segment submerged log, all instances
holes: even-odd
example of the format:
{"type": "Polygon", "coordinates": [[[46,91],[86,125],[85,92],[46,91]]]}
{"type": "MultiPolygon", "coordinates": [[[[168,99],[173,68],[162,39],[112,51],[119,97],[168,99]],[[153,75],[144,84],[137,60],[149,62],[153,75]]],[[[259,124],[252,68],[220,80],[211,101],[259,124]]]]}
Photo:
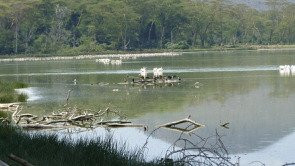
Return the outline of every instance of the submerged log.
{"type": "Polygon", "coordinates": [[[106,124],[107,127],[114,128],[131,127],[141,127],[146,128],[146,126],[141,124],[127,124],[115,123],[113,124],[106,124]]]}
{"type": "Polygon", "coordinates": [[[133,122],[127,121],[101,121],[103,122],[98,122],[97,125],[101,125],[110,124],[115,124],[113,123],[118,124],[129,124],[133,122]]]}
{"type": "Polygon", "coordinates": [[[198,123],[190,119],[189,120],[190,116],[187,118],[183,119],[180,120],[167,123],[160,126],[158,127],[164,127],[168,129],[174,130],[180,132],[184,132],[189,133],[195,130],[200,127],[204,127],[204,125],[198,123]],[[188,126],[186,127],[177,127],[177,125],[182,124],[186,124],[184,123],[188,123],[188,126]]]}
{"type": "Polygon", "coordinates": [[[193,124],[193,125],[198,127],[202,127],[205,125],[203,125],[191,120],[192,119],[186,118],[181,120],[170,122],[169,123],[159,126],[162,127],[170,127],[178,125],[178,124],[189,123],[193,124]]]}

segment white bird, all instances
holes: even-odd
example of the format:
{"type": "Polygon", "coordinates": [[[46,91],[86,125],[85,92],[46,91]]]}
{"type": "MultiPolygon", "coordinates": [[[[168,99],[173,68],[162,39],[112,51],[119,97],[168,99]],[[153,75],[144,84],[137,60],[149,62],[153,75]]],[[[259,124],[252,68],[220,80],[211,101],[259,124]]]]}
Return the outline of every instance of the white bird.
{"type": "Polygon", "coordinates": [[[153,68],[153,74],[154,78],[157,78],[159,76],[158,73],[158,68],[153,68]]]}
{"type": "Polygon", "coordinates": [[[291,65],[290,70],[293,76],[295,73],[295,65],[291,65]]]}
{"type": "Polygon", "coordinates": [[[77,79],[74,79],[73,82],[75,86],[77,83],[77,79]]]}
{"type": "Polygon", "coordinates": [[[110,63],[110,59],[99,59],[95,61],[101,63],[105,64],[109,64],[110,63]]]}
{"type": "Polygon", "coordinates": [[[163,68],[161,67],[162,68],[158,68],[157,71],[158,77],[162,77],[163,75],[163,68]]]}
{"type": "Polygon", "coordinates": [[[140,69],[140,76],[144,78],[145,80],[147,76],[147,71],[145,67],[144,67],[140,69]]]}
{"type": "Polygon", "coordinates": [[[281,65],[279,67],[280,72],[281,70],[282,72],[285,68],[285,66],[281,65]]]}
{"type": "Polygon", "coordinates": [[[289,65],[282,65],[280,66],[279,67],[279,72],[281,76],[289,76],[292,71],[293,69],[294,71],[294,75],[295,73],[295,67],[293,67],[289,65]]]}

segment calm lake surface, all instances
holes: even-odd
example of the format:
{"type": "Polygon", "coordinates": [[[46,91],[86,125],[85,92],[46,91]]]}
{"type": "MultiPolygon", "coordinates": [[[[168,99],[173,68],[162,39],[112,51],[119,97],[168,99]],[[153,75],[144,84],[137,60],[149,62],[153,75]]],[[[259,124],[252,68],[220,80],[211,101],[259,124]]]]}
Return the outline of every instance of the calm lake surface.
{"type": "MultiPolygon", "coordinates": [[[[169,122],[185,118],[191,115],[191,119],[206,126],[195,131],[204,138],[211,135],[217,129],[223,137],[224,144],[232,156],[240,156],[243,164],[258,160],[273,165],[295,161],[295,133],[295,76],[281,76],[278,70],[279,65],[295,65],[295,51],[233,51],[231,52],[210,52],[188,53],[174,57],[154,57],[123,60],[123,64],[119,66],[105,65],[97,63],[93,60],[44,61],[32,62],[18,62],[0,63],[0,80],[29,82],[30,88],[22,90],[30,96],[28,103],[24,106],[24,111],[40,115],[49,113],[63,106],[69,89],[73,89],[70,100],[70,105],[95,110],[104,109],[109,106],[121,111],[133,122],[148,125],[149,129],[146,133],[141,129],[115,129],[111,131],[115,137],[133,147],[142,146],[146,138],[156,126],[169,122]],[[127,75],[137,77],[141,67],[147,67],[150,71],[155,67],[164,67],[164,74],[171,74],[180,76],[183,80],[182,84],[171,86],[145,86],[118,85],[127,75]],[[220,124],[229,122],[229,129],[221,128],[220,124]],[[73,84],[73,79],[77,79],[77,85],[73,84]]],[[[163,153],[169,145],[178,137],[179,133],[169,130],[162,129],[152,136],[148,155],[150,159],[163,153]]],[[[105,135],[108,131],[100,127],[94,131],[76,134],[72,137],[82,136],[90,138],[105,135]]]]}

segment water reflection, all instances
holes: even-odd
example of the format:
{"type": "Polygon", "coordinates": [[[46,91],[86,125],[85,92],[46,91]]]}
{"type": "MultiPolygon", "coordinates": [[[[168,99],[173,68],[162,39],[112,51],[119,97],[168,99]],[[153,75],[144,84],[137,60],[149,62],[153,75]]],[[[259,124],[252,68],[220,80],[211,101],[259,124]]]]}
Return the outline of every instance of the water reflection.
{"type": "MultiPolygon", "coordinates": [[[[157,126],[172,121],[182,119],[191,115],[191,119],[207,126],[195,131],[205,137],[210,135],[217,127],[224,136],[224,143],[228,146],[229,154],[252,154],[260,157],[258,153],[268,151],[271,146],[281,146],[282,150],[276,154],[272,154],[272,159],[278,159],[286,153],[293,154],[288,151],[287,144],[293,144],[282,138],[293,134],[295,126],[295,113],[293,109],[295,105],[295,77],[281,77],[278,71],[279,64],[295,64],[294,52],[242,52],[192,54],[188,54],[178,57],[151,58],[131,60],[121,66],[104,66],[88,60],[77,61],[8,63],[0,66],[0,79],[24,81],[35,87],[33,92],[43,97],[29,102],[23,111],[41,115],[53,111],[65,104],[66,95],[69,89],[73,89],[69,103],[78,107],[96,110],[111,105],[125,113],[133,123],[145,124],[149,126],[149,132],[145,132],[134,129],[118,129],[114,131],[122,141],[127,140],[134,142],[142,142],[142,138],[147,136],[157,126]],[[118,85],[127,74],[134,77],[138,75],[139,69],[144,66],[150,69],[161,65],[167,73],[177,73],[184,81],[179,85],[171,87],[167,86],[134,86],[118,85]],[[223,128],[219,125],[229,122],[229,129],[223,128]],[[73,79],[77,79],[77,85],[72,84],[73,79]]],[[[153,137],[156,143],[151,145],[151,149],[155,150],[150,155],[156,156],[166,148],[161,146],[172,144],[178,135],[167,130],[156,133],[153,137]]],[[[105,133],[104,129],[97,129],[92,133],[84,133],[88,137],[95,137],[105,133]]]]}

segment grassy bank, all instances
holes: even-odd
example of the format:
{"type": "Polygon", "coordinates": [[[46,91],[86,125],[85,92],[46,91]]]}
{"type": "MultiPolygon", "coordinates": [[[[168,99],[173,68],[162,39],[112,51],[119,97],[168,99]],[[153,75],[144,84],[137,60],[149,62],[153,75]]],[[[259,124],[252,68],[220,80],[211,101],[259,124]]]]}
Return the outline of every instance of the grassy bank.
{"type": "Polygon", "coordinates": [[[28,85],[24,83],[16,82],[11,83],[1,82],[0,80],[0,103],[5,103],[20,102],[24,102],[26,101],[28,97],[24,94],[18,94],[15,90],[15,89],[22,88],[26,88],[28,85]]]}
{"type": "Polygon", "coordinates": [[[11,153],[26,160],[34,165],[45,165],[56,166],[61,165],[65,166],[67,165],[71,166],[94,165],[113,166],[138,165],[142,166],[147,165],[158,165],[154,163],[147,163],[142,160],[139,156],[137,152],[130,153],[123,149],[118,148],[116,144],[112,143],[111,139],[105,140],[98,139],[94,141],[79,141],[75,144],[70,142],[66,140],[58,140],[56,136],[35,135],[33,136],[26,133],[18,129],[12,127],[6,126],[0,124],[0,160],[4,161],[10,165],[18,165],[7,157],[11,153]]]}

